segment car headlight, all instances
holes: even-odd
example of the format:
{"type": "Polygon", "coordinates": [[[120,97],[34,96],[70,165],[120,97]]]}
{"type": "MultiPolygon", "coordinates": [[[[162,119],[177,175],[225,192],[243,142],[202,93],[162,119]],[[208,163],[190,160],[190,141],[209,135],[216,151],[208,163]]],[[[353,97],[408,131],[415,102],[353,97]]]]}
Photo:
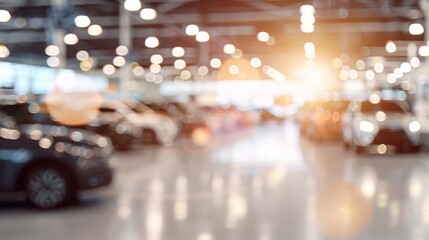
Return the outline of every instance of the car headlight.
{"type": "Polygon", "coordinates": [[[359,125],[359,129],[364,132],[371,133],[373,133],[375,131],[375,127],[374,123],[371,122],[366,120],[361,120],[363,121],[360,121],[359,125]]]}
{"type": "Polygon", "coordinates": [[[408,128],[410,132],[415,133],[420,131],[421,127],[421,125],[419,121],[415,120],[411,121],[408,125],[408,128]]]}

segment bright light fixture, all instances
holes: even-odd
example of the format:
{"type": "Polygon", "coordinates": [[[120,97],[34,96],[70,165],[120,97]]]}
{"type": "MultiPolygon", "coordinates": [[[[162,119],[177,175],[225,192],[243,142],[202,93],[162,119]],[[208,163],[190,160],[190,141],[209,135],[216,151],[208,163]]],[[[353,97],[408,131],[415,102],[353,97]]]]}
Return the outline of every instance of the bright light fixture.
{"type": "Polygon", "coordinates": [[[254,57],[250,59],[250,64],[253,68],[257,68],[261,67],[262,63],[260,59],[256,57],[254,57]]]}
{"type": "Polygon", "coordinates": [[[199,27],[198,26],[194,24],[191,24],[187,26],[185,30],[186,34],[190,36],[194,36],[198,34],[199,31],[199,27]]]}
{"type": "Polygon", "coordinates": [[[89,53],[87,51],[81,50],[82,51],[78,51],[76,55],[76,57],[79,61],[83,61],[89,58],[89,53]]]}
{"type": "Polygon", "coordinates": [[[213,68],[220,68],[222,64],[221,60],[218,58],[212,58],[210,61],[210,66],[213,68]]]}
{"type": "Polygon", "coordinates": [[[65,44],[70,45],[74,45],[78,43],[79,41],[79,40],[76,34],[71,33],[64,35],[64,39],[63,39],[65,44]]]}
{"type": "Polygon", "coordinates": [[[114,74],[116,69],[114,68],[116,67],[111,64],[105,64],[107,65],[103,66],[103,71],[106,75],[110,75],[114,74]]]}
{"type": "Polygon", "coordinates": [[[152,20],[156,19],[157,15],[157,13],[155,9],[151,8],[143,8],[140,12],[140,17],[144,20],[152,20]]]}
{"type": "Polygon", "coordinates": [[[185,51],[183,47],[174,47],[172,50],[172,55],[175,57],[183,57],[185,55],[185,51]]]}
{"type": "Polygon", "coordinates": [[[101,26],[96,24],[89,26],[88,29],[88,34],[92,36],[98,36],[102,34],[103,32],[103,30],[101,26]]]}
{"type": "Polygon", "coordinates": [[[0,22],[8,22],[11,18],[11,13],[10,15],[9,11],[2,9],[0,9],[0,22]]]}
{"type": "Polygon", "coordinates": [[[175,68],[181,70],[185,68],[186,66],[186,62],[182,59],[177,59],[176,61],[175,59],[174,66],[175,68]]]}
{"type": "Polygon", "coordinates": [[[423,28],[422,24],[418,23],[414,23],[409,26],[409,33],[412,35],[420,35],[424,33],[424,26],[423,28]]]}
{"type": "Polygon", "coordinates": [[[206,42],[210,40],[210,36],[208,32],[205,31],[201,31],[197,33],[196,37],[196,41],[201,42],[206,42]]]}
{"type": "Polygon", "coordinates": [[[60,59],[58,57],[53,56],[49,57],[46,61],[47,65],[50,67],[59,67],[61,63],[60,59]]]}
{"type": "Polygon", "coordinates": [[[148,48],[155,48],[159,46],[159,41],[157,37],[152,36],[147,38],[146,38],[145,42],[145,46],[148,48]]]}
{"type": "Polygon", "coordinates": [[[116,54],[120,56],[126,56],[129,52],[129,51],[128,47],[124,46],[118,46],[115,50],[116,54]]]}
{"type": "Polygon", "coordinates": [[[389,53],[393,53],[396,52],[397,48],[395,43],[393,41],[389,41],[387,42],[385,47],[387,52],[389,53]]]}
{"type": "Polygon", "coordinates": [[[120,56],[116,56],[113,60],[113,64],[118,67],[121,67],[125,65],[126,63],[126,61],[124,57],[120,56]]]}
{"type": "Polygon", "coordinates": [[[261,42],[268,42],[270,38],[270,35],[266,32],[259,32],[257,35],[257,40],[261,42]]]}
{"type": "Polygon", "coordinates": [[[129,11],[136,11],[140,10],[140,9],[142,6],[140,0],[126,0],[124,3],[124,8],[129,11]]]}
{"type": "Polygon", "coordinates": [[[50,45],[46,47],[45,50],[46,55],[51,56],[58,56],[60,53],[60,48],[59,50],[58,46],[54,45],[50,45]]]}
{"type": "Polygon", "coordinates": [[[0,45],[0,58],[7,58],[10,54],[10,52],[8,48],[4,45],[0,45]]]}
{"type": "Polygon", "coordinates": [[[76,26],[80,28],[84,28],[88,27],[91,23],[91,21],[89,17],[85,15],[78,15],[80,16],[76,16],[74,20],[76,26]]]}
{"type": "Polygon", "coordinates": [[[223,50],[225,54],[233,54],[235,52],[236,48],[233,44],[228,44],[224,45],[224,46],[223,50]]]}
{"type": "Polygon", "coordinates": [[[163,58],[162,55],[158,54],[155,54],[150,57],[150,62],[154,64],[161,64],[163,62],[163,58]]]}

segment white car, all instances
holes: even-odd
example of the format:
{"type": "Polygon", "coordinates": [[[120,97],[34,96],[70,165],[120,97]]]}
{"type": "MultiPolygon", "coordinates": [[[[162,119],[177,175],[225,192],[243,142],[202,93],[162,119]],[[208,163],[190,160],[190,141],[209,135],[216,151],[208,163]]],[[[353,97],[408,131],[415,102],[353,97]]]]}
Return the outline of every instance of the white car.
{"type": "Polygon", "coordinates": [[[357,153],[365,151],[383,154],[389,151],[409,151],[416,152],[420,150],[422,140],[420,131],[421,127],[420,123],[416,118],[409,110],[408,104],[404,102],[380,100],[381,101],[375,101],[354,102],[350,103],[343,115],[342,123],[343,129],[342,133],[343,137],[343,142],[346,147],[353,147],[357,153]]]}
{"type": "Polygon", "coordinates": [[[172,144],[179,132],[178,126],[170,117],[157,113],[153,111],[148,107],[142,104],[138,103],[122,101],[111,101],[103,103],[103,108],[109,107],[114,109],[120,113],[125,116],[126,119],[142,130],[142,142],[146,144],[159,143],[167,146],[172,144]]]}

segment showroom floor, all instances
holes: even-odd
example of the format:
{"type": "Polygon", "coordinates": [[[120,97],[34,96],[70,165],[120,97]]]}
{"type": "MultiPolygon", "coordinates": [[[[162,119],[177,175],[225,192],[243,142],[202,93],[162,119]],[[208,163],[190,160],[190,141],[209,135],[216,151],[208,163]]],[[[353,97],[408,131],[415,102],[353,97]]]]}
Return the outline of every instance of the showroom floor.
{"type": "Polygon", "coordinates": [[[365,155],[357,156],[351,152],[347,152],[337,143],[324,143],[316,145],[300,137],[297,127],[291,122],[283,125],[274,123],[225,135],[214,136],[209,146],[199,147],[187,139],[178,140],[170,149],[154,145],[116,154],[119,164],[114,186],[96,194],[85,193],[80,204],[63,209],[45,212],[29,208],[25,204],[7,201],[0,202],[0,239],[9,240],[31,239],[36,240],[135,240],[139,239],[156,240],[229,240],[275,240],[360,239],[364,240],[379,239],[399,240],[410,239],[416,240],[429,239],[429,191],[425,188],[429,183],[429,154],[375,155],[365,155]]]}

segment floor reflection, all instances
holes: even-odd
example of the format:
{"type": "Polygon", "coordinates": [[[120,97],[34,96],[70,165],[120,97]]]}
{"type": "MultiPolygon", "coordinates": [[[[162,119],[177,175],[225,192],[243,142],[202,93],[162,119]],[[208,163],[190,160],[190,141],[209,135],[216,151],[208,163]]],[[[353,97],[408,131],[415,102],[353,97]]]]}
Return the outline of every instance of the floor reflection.
{"type": "Polygon", "coordinates": [[[45,212],[29,209],[23,205],[0,202],[0,231],[2,238],[10,240],[19,239],[81,239],[132,240],[136,239],[161,240],[165,239],[184,240],[195,239],[199,240],[230,239],[260,240],[293,239],[311,240],[350,239],[356,240],[381,239],[429,239],[429,191],[425,188],[429,183],[429,167],[428,154],[376,155],[355,155],[344,150],[340,144],[333,142],[316,144],[301,138],[297,128],[291,121],[286,124],[269,124],[231,134],[210,136],[210,144],[194,144],[191,139],[180,139],[170,149],[154,146],[145,147],[129,152],[116,154],[120,162],[115,185],[96,196],[84,194],[83,199],[78,205],[56,211],[45,212]]]}

